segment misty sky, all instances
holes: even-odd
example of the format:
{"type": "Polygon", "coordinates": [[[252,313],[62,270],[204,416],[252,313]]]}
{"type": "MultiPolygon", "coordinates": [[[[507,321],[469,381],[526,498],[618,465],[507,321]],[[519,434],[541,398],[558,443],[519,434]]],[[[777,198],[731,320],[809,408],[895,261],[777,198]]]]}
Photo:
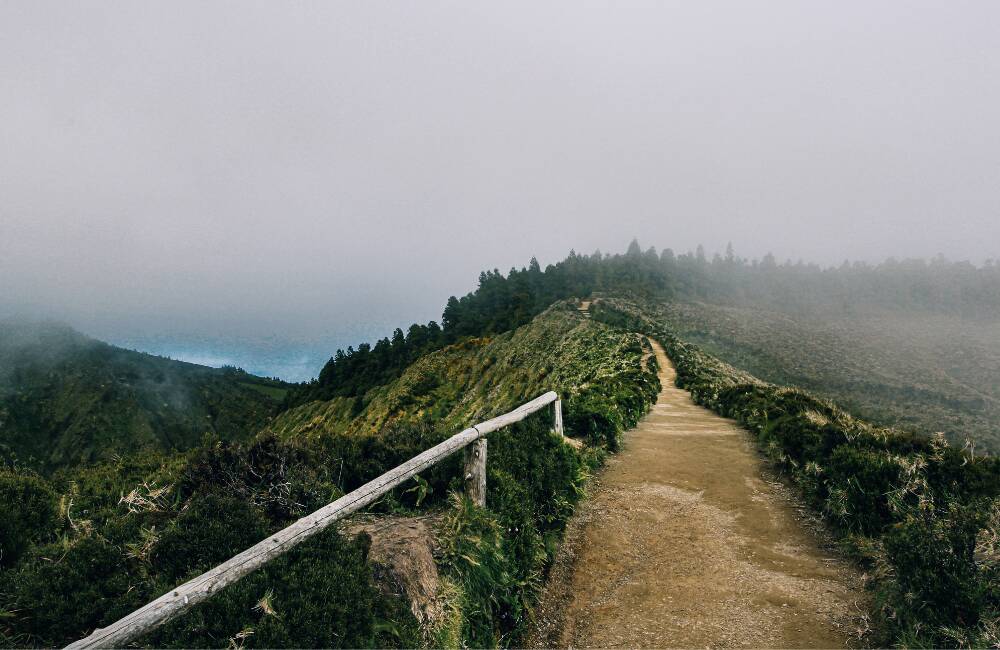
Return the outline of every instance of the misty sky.
{"type": "Polygon", "coordinates": [[[521,266],[534,254],[545,265],[570,251],[623,250],[634,235],[644,246],[721,249],[731,240],[742,256],[775,255],[824,263],[938,254],[980,262],[1000,253],[1000,2],[541,2],[52,3],[27,1],[0,3],[0,312],[60,318],[98,337],[163,352],[190,341],[198,354],[228,354],[217,342],[244,339],[265,347],[346,345],[418,320],[438,318],[447,295],[469,292],[482,268],[521,266]]]}

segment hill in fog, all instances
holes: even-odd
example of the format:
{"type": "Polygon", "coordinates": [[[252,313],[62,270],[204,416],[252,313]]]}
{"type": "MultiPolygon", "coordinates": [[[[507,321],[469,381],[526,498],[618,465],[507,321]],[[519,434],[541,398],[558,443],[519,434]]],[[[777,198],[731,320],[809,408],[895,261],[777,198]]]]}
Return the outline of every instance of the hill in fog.
{"type": "Polygon", "coordinates": [[[0,323],[0,451],[34,467],[47,468],[101,459],[142,449],[184,450],[206,438],[231,440],[247,437],[268,421],[286,389],[281,382],[260,378],[232,368],[216,369],[119,348],[88,337],[62,324],[9,321],[0,323]]]}

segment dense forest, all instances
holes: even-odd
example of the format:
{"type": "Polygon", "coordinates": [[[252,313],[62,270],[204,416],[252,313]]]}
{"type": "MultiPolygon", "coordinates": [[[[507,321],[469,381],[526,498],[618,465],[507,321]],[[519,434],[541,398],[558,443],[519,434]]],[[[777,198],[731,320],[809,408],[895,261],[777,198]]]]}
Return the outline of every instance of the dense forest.
{"type": "MultiPolygon", "coordinates": [[[[928,261],[923,259],[889,260],[875,265],[862,262],[844,262],[841,266],[825,268],[815,264],[787,261],[779,264],[771,254],[760,260],[748,260],[738,257],[729,245],[724,256],[716,254],[709,261],[700,247],[697,252],[675,256],[668,248],[660,255],[659,268],[668,277],[670,294],[660,296],[675,299],[776,307],[788,310],[804,309],[850,313],[855,309],[875,307],[899,310],[957,314],[971,318],[990,318],[1000,315],[1000,265],[991,260],[980,266],[965,262],[950,262],[940,257],[928,261]]],[[[654,266],[655,251],[651,249],[642,256],[647,266],[654,266]]]]}

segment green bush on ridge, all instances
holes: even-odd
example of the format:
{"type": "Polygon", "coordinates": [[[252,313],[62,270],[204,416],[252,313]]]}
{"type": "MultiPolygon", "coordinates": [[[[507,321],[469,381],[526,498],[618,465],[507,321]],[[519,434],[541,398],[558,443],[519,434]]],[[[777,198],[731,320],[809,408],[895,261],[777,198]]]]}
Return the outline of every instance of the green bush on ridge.
{"type": "Polygon", "coordinates": [[[4,522],[0,529],[0,568],[14,565],[29,546],[51,536],[54,530],[57,517],[58,501],[56,494],[42,478],[29,471],[0,470],[0,509],[3,513],[4,522]]]}

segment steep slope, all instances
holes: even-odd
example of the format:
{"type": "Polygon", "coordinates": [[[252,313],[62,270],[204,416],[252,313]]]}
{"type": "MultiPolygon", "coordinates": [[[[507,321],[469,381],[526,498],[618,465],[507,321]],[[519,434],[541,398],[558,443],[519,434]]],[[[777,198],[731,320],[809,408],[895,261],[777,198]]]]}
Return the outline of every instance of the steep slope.
{"type": "Polygon", "coordinates": [[[703,346],[709,352],[770,382],[800,386],[835,401],[856,415],[877,423],[904,428],[929,435],[942,430],[953,444],[962,445],[970,438],[982,449],[1000,450],[1000,323],[995,319],[970,319],[961,315],[901,310],[887,306],[822,311],[803,307],[798,312],[773,308],[675,301],[660,304],[657,316],[687,341],[703,346]]]}
{"type": "MultiPolygon", "coordinates": [[[[476,421],[501,413],[547,390],[558,390],[567,402],[571,428],[583,436],[597,431],[599,427],[589,419],[587,405],[597,385],[610,384],[649,383],[650,379],[634,361],[641,354],[643,341],[636,335],[622,333],[582,317],[571,303],[561,301],[535,318],[530,324],[490,338],[470,339],[422,357],[393,382],[368,391],[362,398],[337,398],[309,403],[281,414],[268,428],[282,438],[319,437],[333,433],[376,434],[392,427],[432,420],[444,429],[456,431],[476,421]]],[[[615,409],[640,411],[642,404],[625,400],[625,392],[615,409]]]]}
{"type": "Polygon", "coordinates": [[[43,470],[105,459],[143,449],[180,450],[194,446],[207,434],[214,439],[233,439],[250,436],[265,424],[285,391],[281,382],[259,378],[234,370],[208,368],[123,349],[87,337],[67,327],[50,323],[0,322],[0,454],[43,470]]]}

